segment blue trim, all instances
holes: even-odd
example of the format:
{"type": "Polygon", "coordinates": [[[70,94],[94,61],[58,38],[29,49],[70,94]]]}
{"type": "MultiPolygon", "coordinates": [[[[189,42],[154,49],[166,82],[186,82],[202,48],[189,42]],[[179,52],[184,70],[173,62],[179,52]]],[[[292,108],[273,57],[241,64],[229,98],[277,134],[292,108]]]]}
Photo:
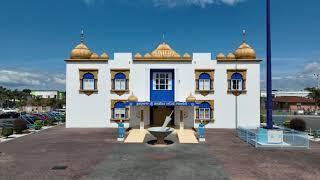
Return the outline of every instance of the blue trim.
{"type": "Polygon", "coordinates": [[[174,70],[172,69],[151,69],[150,72],[150,101],[154,101],[156,102],[160,101],[165,102],[163,101],[170,102],[174,102],[175,96],[174,98],[175,88],[175,83],[174,78],[175,80],[174,74],[174,70]],[[172,74],[172,78],[171,83],[172,90],[154,90],[153,87],[153,74],[157,72],[161,72],[170,73],[172,74]]]}
{"type": "Polygon", "coordinates": [[[125,108],[125,103],[121,102],[117,102],[116,104],[115,102],[114,108],[125,108]]]}
{"type": "Polygon", "coordinates": [[[233,75],[232,73],[231,80],[242,80],[243,78],[241,74],[239,73],[234,73],[233,75]]]}
{"type": "Polygon", "coordinates": [[[199,79],[211,79],[209,74],[205,73],[201,73],[203,74],[200,74],[199,79]]]}
{"type": "Polygon", "coordinates": [[[210,104],[206,102],[204,102],[200,104],[199,107],[200,108],[210,108],[210,104]]]}
{"type": "Polygon", "coordinates": [[[83,75],[83,79],[94,79],[94,75],[91,73],[86,73],[83,75]]]}
{"type": "Polygon", "coordinates": [[[193,106],[191,107],[195,106],[199,106],[200,105],[194,102],[164,102],[158,101],[160,102],[126,102],[126,105],[129,106],[193,106]]]}
{"type": "Polygon", "coordinates": [[[115,75],[115,79],[126,79],[126,76],[122,73],[118,73],[115,75]]]}

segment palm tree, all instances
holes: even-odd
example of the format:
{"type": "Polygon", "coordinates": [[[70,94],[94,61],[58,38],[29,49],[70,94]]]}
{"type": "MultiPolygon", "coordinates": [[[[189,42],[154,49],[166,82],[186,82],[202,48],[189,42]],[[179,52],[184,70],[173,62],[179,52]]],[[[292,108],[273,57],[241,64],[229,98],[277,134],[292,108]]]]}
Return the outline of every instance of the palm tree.
{"type": "Polygon", "coordinates": [[[305,88],[305,90],[310,92],[308,96],[310,98],[314,100],[315,102],[316,108],[317,110],[320,104],[320,89],[318,88],[312,87],[310,88],[305,88]]]}

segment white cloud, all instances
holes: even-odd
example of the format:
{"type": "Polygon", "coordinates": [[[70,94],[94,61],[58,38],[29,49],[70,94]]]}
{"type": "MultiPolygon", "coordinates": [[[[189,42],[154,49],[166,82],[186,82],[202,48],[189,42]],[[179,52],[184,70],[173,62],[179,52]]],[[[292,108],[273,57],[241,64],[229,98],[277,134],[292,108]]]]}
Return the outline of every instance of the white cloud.
{"type": "Polygon", "coordinates": [[[2,69],[1,71],[0,69],[0,86],[6,86],[4,87],[23,89],[21,88],[38,89],[65,89],[65,74],[46,73],[38,72],[32,72],[21,70],[2,69]]]}
{"type": "Polygon", "coordinates": [[[184,6],[188,6],[193,5],[203,7],[205,7],[209,5],[220,4],[226,4],[232,6],[240,2],[245,1],[243,0],[153,0],[154,5],[157,6],[165,6],[169,7],[184,6]]]}

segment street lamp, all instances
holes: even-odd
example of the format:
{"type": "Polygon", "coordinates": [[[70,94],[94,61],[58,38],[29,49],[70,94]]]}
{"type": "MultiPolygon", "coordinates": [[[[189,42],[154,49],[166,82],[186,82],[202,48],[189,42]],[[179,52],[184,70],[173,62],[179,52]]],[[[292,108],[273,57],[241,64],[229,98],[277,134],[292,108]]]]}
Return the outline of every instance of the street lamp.
{"type": "Polygon", "coordinates": [[[320,74],[318,73],[319,74],[315,74],[317,73],[313,74],[314,78],[318,79],[317,80],[317,89],[319,89],[320,87],[320,74]]]}

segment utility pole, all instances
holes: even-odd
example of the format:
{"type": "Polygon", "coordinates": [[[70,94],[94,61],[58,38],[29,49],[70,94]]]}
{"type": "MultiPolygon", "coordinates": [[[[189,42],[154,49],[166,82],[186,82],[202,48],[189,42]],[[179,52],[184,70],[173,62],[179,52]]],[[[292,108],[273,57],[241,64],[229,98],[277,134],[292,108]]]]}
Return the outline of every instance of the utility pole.
{"type": "Polygon", "coordinates": [[[269,129],[273,129],[272,110],[272,80],[271,61],[271,26],[270,7],[270,1],[272,0],[267,0],[266,6],[267,6],[266,10],[267,18],[267,57],[267,127],[265,128],[269,129]]]}
{"type": "Polygon", "coordinates": [[[320,87],[320,74],[318,73],[319,74],[316,73],[312,75],[317,79],[317,89],[319,89],[320,87]]]}

